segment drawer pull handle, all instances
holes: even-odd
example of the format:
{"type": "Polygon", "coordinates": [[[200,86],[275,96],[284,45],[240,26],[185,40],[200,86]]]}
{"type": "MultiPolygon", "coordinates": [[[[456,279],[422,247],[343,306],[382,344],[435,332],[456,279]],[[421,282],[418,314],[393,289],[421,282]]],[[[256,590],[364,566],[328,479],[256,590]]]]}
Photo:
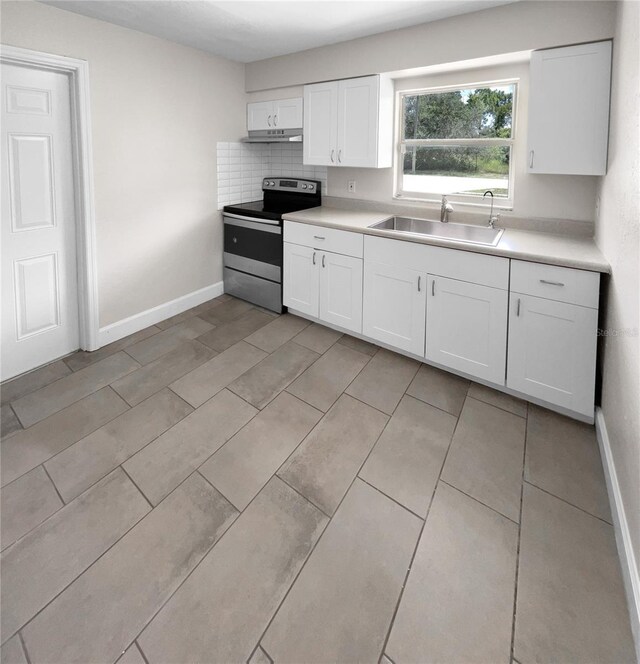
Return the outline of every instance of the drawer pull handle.
{"type": "Polygon", "coordinates": [[[530,153],[529,168],[533,168],[534,162],[534,150],[531,150],[530,153]]]}
{"type": "Polygon", "coordinates": [[[330,159],[332,163],[335,163],[334,155],[336,150],[332,149],[330,155],[330,159]]]}
{"type": "Polygon", "coordinates": [[[314,250],[312,257],[312,264],[315,265],[316,263],[316,253],[314,250]]]}
{"type": "Polygon", "coordinates": [[[417,287],[418,292],[422,291],[421,290],[421,278],[422,277],[418,276],[417,287]]]}
{"type": "Polygon", "coordinates": [[[522,299],[518,298],[517,303],[516,316],[519,317],[520,315],[521,300],[522,299]]]}
{"type": "Polygon", "coordinates": [[[324,236],[320,236],[314,235],[314,239],[323,240],[325,240],[325,237],[324,236]]]}
{"type": "Polygon", "coordinates": [[[325,259],[326,255],[324,254],[323,253],[322,260],[322,267],[325,268],[325,259]]]}
{"type": "Polygon", "coordinates": [[[272,126],[271,121],[271,115],[268,115],[267,120],[269,128],[270,127],[272,126]]]}
{"type": "Polygon", "coordinates": [[[337,154],[338,159],[338,163],[341,163],[341,154],[342,150],[340,150],[342,149],[338,150],[338,156],[337,154]]]}
{"type": "Polygon", "coordinates": [[[564,283],[560,282],[551,281],[543,279],[538,280],[544,284],[562,287],[566,286],[565,285],[564,283]]]}
{"type": "Polygon", "coordinates": [[[432,296],[435,296],[435,279],[433,279],[432,284],[432,296]]]}

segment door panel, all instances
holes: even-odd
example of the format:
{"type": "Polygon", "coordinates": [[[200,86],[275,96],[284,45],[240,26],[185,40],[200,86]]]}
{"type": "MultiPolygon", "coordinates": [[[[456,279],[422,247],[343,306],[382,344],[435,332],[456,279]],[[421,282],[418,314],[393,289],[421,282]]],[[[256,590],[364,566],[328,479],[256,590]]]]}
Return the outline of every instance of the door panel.
{"type": "Polygon", "coordinates": [[[426,358],[437,363],[501,385],[505,383],[508,295],[507,291],[461,281],[429,275],[428,284],[426,358]]]}
{"type": "Polygon", "coordinates": [[[289,99],[277,100],[274,104],[274,126],[283,129],[298,129],[303,127],[303,102],[302,98],[293,98],[289,99]]]}
{"type": "Polygon", "coordinates": [[[315,165],[336,165],[337,119],[337,100],[338,82],[331,82],[304,86],[304,126],[303,159],[304,164],[315,165]]]}
{"type": "Polygon", "coordinates": [[[510,300],[509,342],[507,386],[559,406],[593,417],[594,411],[595,369],[598,310],[515,293],[511,293],[510,300]]]}
{"type": "Polygon", "coordinates": [[[247,130],[261,130],[273,128],[274,103],[271,100],[266,102],[257,102],[247,104],[247,130]]]}
{"type": "Polygon", "coordinates": [[[424,355],[425,333],[426,289],[426,274],[403,268],[366,260],[364,270],[364,281],[363,334],[385,343],[418,355],[424,355]]]}
{"type": "Polygon", "coordinates": [[[378,101],[379,79],[376,75],[361,78],[339,81],[338,100],[338,165],[357,167],[375,167],[377,162],[378,101]]]}
{"type": "Polygon", "coordinates": [[[283,292],[283,304],[294,309],[318,318],[319,310],[319,252],[311,248],[284,242],[284,269],[283,292]]]}
{"type": "Polygon", "coordinates": [[[2,150],[1,173],[2,198],[1,235],[2,267],[2,380],[8,379],[78,349],[79,344],[72,147],[69,81],[65,74],[2,64],[2,150]]]}
{"type": "Polygon", "coordinates": [[[362,333],[362,295],[363,261],[353,257],[329,253],[323,253],[321,257],[320,282],[320,296],[319,315],[320,319],[358,333],[362,333]]]}

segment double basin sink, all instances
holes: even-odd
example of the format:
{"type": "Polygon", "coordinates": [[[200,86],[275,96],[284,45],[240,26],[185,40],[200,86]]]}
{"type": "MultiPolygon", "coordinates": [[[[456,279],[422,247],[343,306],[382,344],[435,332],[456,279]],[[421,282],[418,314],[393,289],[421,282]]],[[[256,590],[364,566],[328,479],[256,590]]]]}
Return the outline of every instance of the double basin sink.
{"type": "Polygon", "coordinates": [[[505,229],[501,229],[456,223],[444,223],[437,221],[404,217],[392,217],[383,221],[368,226],[368,228],[395,232],[399,234],[406,234],[419,235],[458,242],[480,245],[497,246],[505,229]]]}

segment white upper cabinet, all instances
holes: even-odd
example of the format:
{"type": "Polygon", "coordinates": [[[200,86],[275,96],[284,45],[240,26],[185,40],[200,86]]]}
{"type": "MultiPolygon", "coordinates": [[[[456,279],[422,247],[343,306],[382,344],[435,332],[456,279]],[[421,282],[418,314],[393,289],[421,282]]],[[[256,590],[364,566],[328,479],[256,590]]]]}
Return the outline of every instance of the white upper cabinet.
{"type": "Polygon", "coordinates": [[[574,46],[536,51],[532,55],[530,69],[530,91],[527,168],[530,173],[551,174],[602,175],[606,174],[607,158],[612,41],[604,41],[574,46]]]}
{"type": "Polygon", "coordinates": [[[303,125],[303,102],[302,98],[292,98],[272,101],[256,102],[247,104],[247,129],[250,131],[255,130],[276,129],[300,129],[303,125]]]}
{"type": "Polygon", "coordinates": [[[380,168],[392,166],[393,98],[393,86],[388,78],[377,75],[310,85],[304,87],[304,164],[380,168]]]}

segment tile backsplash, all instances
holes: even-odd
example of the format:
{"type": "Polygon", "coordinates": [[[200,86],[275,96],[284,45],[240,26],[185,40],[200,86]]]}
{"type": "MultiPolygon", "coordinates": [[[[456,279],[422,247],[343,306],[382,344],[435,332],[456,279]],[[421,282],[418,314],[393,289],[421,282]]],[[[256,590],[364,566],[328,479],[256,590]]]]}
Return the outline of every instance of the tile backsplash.
{"type": "Polygon", "coordinates": [[[270,144],[231,142],[217,142],[218,210],[225,205],[262,199],[262,178],[286,176],[307,178],[321,181],[323,195],[327,194],[327,167],[304,166],[302,162],[302,143],[274,143],[270,144]]]}

